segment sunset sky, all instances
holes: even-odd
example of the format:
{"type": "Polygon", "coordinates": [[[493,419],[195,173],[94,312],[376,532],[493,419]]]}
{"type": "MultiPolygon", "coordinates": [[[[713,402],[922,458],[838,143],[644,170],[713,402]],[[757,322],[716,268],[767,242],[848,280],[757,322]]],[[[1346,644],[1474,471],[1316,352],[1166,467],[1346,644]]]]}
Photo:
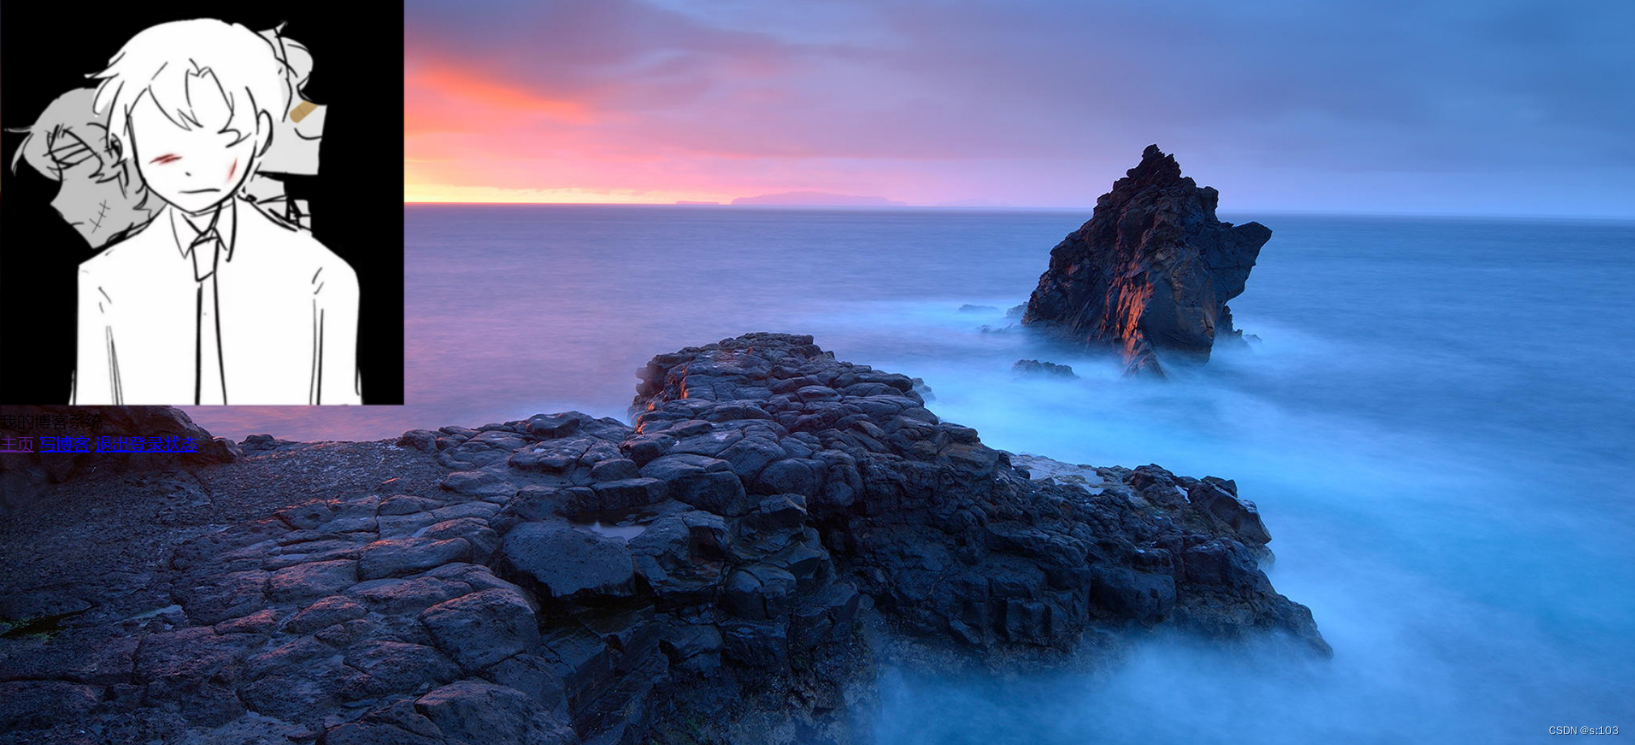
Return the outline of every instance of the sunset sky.
{"type": "Polygon", "coordinates": [[[1188,174],[1223,190],[1222,209],[1348,212],[1635,216],[1630,185],[1635,176],[1635,3],[1342,1],[1226,3],[1178,0],[1109,3],[1062,0],[512,0],[481,2],[410,0],[406,6],[406,201],[669,203],[679,200],[722,201],[774,192],[813,191],[884,197],[918,205],[1088,207],[1152,142],[1175,154],[1188,174]]]}

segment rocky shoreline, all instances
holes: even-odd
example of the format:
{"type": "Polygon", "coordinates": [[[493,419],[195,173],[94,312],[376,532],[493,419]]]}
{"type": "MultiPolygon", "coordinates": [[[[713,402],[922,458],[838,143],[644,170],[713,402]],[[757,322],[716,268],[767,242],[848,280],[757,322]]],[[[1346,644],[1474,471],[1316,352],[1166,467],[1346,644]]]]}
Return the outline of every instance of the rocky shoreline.
{"type": "Polygon", "coordinates": [[[394,442],[301,444],[258,438],[243,445],[244,458],[175,475],[116,477],[46,486],[43,498],[103,513],[23,512],[4,530],[0,651],[0,743],[545,743],[866,742],[876,673],[888,663],[1020,671],[1067,661],[1159,627],[1225,640],[1287,634],[1319,656],[1330,653],[1305,608],[1276,593],[1259,567],[1271,535],[1231,480],[1177,476],[1159,467],[1085,468],[989,449],[974,430],[938,419],[911,378],[837,360],[802,335],[750,334],[656,357],[643,369],[630,424],[571,412],[470,428],[410,431],[394,442]],[[199,485],[154,525],[156,505],[190,478],[199,485]],[[131,535],[101,535],[125,518],[143,522],[131,535]]]}

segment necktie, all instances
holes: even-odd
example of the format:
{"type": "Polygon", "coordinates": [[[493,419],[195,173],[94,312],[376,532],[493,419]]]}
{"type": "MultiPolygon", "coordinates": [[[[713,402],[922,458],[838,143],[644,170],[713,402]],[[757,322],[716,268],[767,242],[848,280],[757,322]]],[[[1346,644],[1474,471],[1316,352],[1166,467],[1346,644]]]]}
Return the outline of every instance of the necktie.
{"type": "Polygon", "coordinates": [[[223,249],[222,242],[213,225],[191,243],[196,280],[198,284],[198,298],[196,360],[196,404],[206,405],[226,403],[224,372],[222,367],[220,329],[218,313],[216,267],[223,249]]]}

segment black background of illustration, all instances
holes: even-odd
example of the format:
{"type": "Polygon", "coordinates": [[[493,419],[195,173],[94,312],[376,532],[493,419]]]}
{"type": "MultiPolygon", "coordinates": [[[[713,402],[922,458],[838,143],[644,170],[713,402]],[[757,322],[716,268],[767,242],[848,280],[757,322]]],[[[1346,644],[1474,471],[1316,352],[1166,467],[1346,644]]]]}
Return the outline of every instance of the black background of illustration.
{"type": "MultiPolygon", "coordinates": [[[[361,295],[358,355],[364,404],[401,404],[404,400],[402,169],[403,96],[401,14],[395,3],[387,15],[330,3],[323,12],[284,3],[223,4],[218,2],[98,7],[95,12],[76,11],[75,6],[49,3],[7,4],[0,47],[0,123],[7,129],[28,127],[53,99],[72,88],[88,85],[85,75],[100,72],[125,42],[144,28],[168,21],[210,17],[241,24],[258,33],[286,22],[284,34],[310,48],[315,68],[304,90],[307,99],[327,106],[319,176],[270,175],[285,182],[291,199],[309,199],[315,237],[351,265],[358,275],[361,295]]],[[[13,175],[10,164],[25,135],[3,134],[4,176],[0,196],[0,402],[11,404],[60,404],[68,401],[75,354],[77,266],[96,252],[49,206],[59,186],[21,162],[13,175]]]]}

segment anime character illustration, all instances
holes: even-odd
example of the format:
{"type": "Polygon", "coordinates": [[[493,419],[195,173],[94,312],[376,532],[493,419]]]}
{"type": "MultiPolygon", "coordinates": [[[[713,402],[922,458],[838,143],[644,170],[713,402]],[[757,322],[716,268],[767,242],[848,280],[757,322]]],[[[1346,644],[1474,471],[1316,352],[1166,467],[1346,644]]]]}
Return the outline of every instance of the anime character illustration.
{"type": "MultiPolygon", "coordinates": [[[[61,186],[51,205],[96,250],[115,243],[147,224],[158,209],[149,197],[141,177],[128,161],[120,161],[108,138],[108,111],[94,111],[95,87],[70,90],[51,103],[25,133],[12,167],[25,163],[61,186]]],[[[282,35],[282,27],[261,31],[282,65],[292,107],[275,125],[272,146],[242,187],[243,196],[262,210],[311,230],[310,214],[304,201],[288,199],[283,183],[267,174],[316,175],[326,107],[305,100],[301,92],[312,71],[312,57],[305,46],[282,35]]]]}
{"type": "MultiPolygon", "coordinates": [[[[139,176],[152,219],[80,266],[76,356],[72,404],[361,404],[356,358],[359,289],[354,270],[298,224],[283,218],[297,205],[283,198],[282,188],[257,180],[268,164],[316,172],[316,148],[299,144],[274,159],[278,140],[314,142],[323,117],[298,95],[311,55],[273,32],[258,34],[241,25],[203,19],[159,24],[134,35],[95,79],[94,112],[107,118],[105,141],[98,151],[100,174],[124,169],[133,184],[139,176]],[[264,212],[257,202],[280,205],[264,212]]],[[[28,161],[57,169],[68,191],[67,169],[83,166],[79,147],[56,136],[45,141],[53,160],[28,161]]]]}

